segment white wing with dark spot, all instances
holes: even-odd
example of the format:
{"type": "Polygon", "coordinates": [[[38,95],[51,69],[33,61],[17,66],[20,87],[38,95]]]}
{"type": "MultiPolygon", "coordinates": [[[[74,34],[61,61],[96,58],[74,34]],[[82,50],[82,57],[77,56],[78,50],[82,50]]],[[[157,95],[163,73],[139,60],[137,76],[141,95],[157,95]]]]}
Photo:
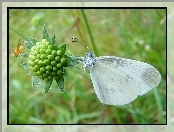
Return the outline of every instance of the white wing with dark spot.
{"type": "Polygon", "coordinates": [[[90,69],[90,74],[94,88],[95,91],[99,99],[103,104],[116,105],[122,105],[127,104],[133,101],[138,95],[142,95],[144,94],[159,84],[161,79],[161,76],[157,69],[150,65],[146,63],[134,60],[117,57],[111,56],[102,56],[100,57],[96,57],[96,60],[94,64],[93,68],[90,69]]]}

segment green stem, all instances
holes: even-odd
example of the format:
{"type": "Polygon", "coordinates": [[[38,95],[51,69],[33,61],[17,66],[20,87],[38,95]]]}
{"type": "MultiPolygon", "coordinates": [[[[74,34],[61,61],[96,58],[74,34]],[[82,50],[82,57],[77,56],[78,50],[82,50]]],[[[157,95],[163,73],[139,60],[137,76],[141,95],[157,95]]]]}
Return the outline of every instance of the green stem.
{"type": "Polygon", "coordinates": [[[162,110],[162,103],[158,92],[157,89],[152,89],[154,90],[154,94],[156,101],[159,114],[159,119],[161,123],[162,121],[162,115],[163,117],[162,110]]]}
{"type": "Polygon", "coordinates": [[[28,40],[28,38],[18,31],[10,26],[9,25],[9,29],[10,29],[16,33],[23,38],[23,39],[28,40]]]}
{"type": "Polygon", "coordinates": [[[92,33],[89,26],[87,18],[83,9],[81,11],[83,19],[84,19],[85,25],[86,25],[89,36],[92,43],[93,49],[94,49],[94,53],[95,53],[97,57],[98,55],[98,54],[95,44],[92,33]]]}

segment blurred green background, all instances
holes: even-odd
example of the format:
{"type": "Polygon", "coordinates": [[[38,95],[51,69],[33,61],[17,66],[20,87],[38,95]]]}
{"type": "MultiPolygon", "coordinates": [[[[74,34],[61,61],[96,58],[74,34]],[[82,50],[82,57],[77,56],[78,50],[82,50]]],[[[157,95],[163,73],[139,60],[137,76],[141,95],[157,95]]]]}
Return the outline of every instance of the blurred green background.
{"type": "Polygon", "coordinates": [[[10,53],[9,66],[9,90],[10,94],[9,99],[10,103],[9,108],[9,118],[10,124],[72,124],[99,124],[103,123],[108,124],[166,124],[166,21],[163,21],[167,11],[163,9],[140,9],[142,10],[134,9],[97,9],[80,10],[62,9],[10,9],[9,20],[10,27],[9,34],[10,53]],[[29,71],[22,68],[20,64],[26,61],[24,58],[19,57],[15,57],[13,53],[16,48],[19,38],[24,41],[30,36],[42,41],[42,29],[44,24],[45,24],[51,37],[55,33],[58,46],[67,43],[67,53],[79,56],[85,56],[87,50],[83,46],[71,42],[71,37],[76,37],[85,43],[96,56],[110,55],[115,56],[120,56],[125,58],[134,59],[148,63],[154,66],[160,71],[162,78],[161,82],[158,87],[152,90],[146,94],[137,98],[132,104],[121,106],[111,106],[101,104],[94,91],[88,70],[85,72],[78,69],[68,68],[67,71],[70,79],[65,81],[65,95],[62,95],[55,82],[53,84],[47,95],[44,94],[44,83],[42,88],[37,89],[31,87],[31,76],[25,76],[29,71]]]}

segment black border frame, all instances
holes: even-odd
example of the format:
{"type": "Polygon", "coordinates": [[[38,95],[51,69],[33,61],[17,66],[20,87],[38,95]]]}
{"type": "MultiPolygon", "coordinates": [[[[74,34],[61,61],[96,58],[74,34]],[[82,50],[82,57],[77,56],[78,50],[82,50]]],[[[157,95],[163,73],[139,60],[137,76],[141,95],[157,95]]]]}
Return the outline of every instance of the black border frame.
{"type": "MultiPolygon", "coordinates": [[[[57,9],[55,10],[60,9],[166,9],[166,81],[167,79],[167,7],[7,7],[7,125],[92,125],[90,124],[10,124],[9,121],[9,10],[12,9],[57,9]]],[[[167,80],[166,82],[166,124],[92,124],[95,125],[167,125],[167,80]]]]}

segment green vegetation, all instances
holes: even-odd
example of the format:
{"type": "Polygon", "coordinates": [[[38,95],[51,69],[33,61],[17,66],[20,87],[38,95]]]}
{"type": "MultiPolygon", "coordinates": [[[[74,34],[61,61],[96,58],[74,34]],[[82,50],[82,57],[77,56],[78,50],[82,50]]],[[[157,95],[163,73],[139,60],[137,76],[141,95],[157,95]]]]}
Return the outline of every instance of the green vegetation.
{"type": "MultiPolygon", "coordinates": [[[[66,124],[92,124],[96,123],[115,124],[166,124],[166,23],[160,24],[160,22],[165,15],[165,10],[124,10],[117,9],[109,10],[96,10],[92,9],[88,10],[50,9],[37,9],[30,10],[24,9],[14,9],[9,12],[10,19],[9,40],[10,47],[9,77],[9,104],[9,119],[11,124],[66,124]],[[88,71],[84,71],[77,68],[66,68],[68,79],[65,79],[65,95],[62,94],[55,81],[51,85],[49,92],[45,95],[45,84],[43,83],[39,89],[32,87],[32,75],[24,76],[29,73],[29,70],[23,68],[20,64],[24,63],[26,59],[22,57],[15,57],[13,53],[17,46],[19,39],[21,38],[22,46],[27,38],[32,37],[40,41],[43,39],[42,32],[44,24],[45,24],[51,37],[55,35],[55,42],[59,47],[65,43],[66,43],[66,53],[69,54],[79,56],[85,56],[87,51],[85,47],[76,43],[72,43],[72,37],[76,37],[85,43],[96,56],[110,55],[133,59],[145,62],[150,64],[157,68],[160,71],[162,78],[161,82],[158,87],[152,90],[146,94],[137,98],[134,102],[128,105],[120,106],[111,106],[101,104],[94,91],[88,71]]],[[[25,47],[24,52],[30,52],[30,50],[25,47]]]]}

